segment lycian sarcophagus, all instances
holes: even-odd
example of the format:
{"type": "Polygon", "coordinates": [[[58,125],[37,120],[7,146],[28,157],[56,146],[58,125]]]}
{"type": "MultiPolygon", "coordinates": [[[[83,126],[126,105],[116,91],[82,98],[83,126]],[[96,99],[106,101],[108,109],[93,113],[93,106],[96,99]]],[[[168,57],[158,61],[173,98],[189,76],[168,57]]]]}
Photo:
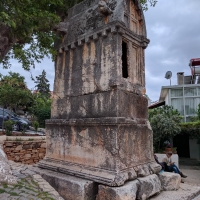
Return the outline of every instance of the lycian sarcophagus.
{"type": "Polygon", "coordinates": [[[160,167],[154,162],[153,151],[153,140],[152,131],[148,121],[148,116],[147,99],[143,95],[145,88],[144,50],[150,41],[146,38],[146,30],[144,16],[138,0],[86,0],[69,10],[68,18],[57,26],[57,31],[63,33],[63,39],[57,46],[59,54],[56,59],[55,70],[54,96],[51,119],[46,122],[47,146],[47,153],[45,159],[39,163],[40,167],[93,180],[97,182],[112,186],[118,186],[123,185],[125,181],[136,179],[137,177],[146,176],[159,171],[160,167]]]}

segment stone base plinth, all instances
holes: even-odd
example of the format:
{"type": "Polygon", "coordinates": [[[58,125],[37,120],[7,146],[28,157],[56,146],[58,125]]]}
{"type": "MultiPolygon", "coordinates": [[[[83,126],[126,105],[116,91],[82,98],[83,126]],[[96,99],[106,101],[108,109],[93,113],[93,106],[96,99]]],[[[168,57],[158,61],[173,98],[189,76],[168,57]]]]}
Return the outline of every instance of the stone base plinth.
{"type": "Polygon", "coordinates": [[[39,163],[39,167],[71,175],[73,175],[107,185],[112,186],[122,186],[127,180],[134,180],[138,177],[144,177],[160,171],[161,166],[156,163],[153,156],[152,135],[152,131],[150,126],[148,120],[133,120],[121,117],[110,117],[106,118],[93,118],[68,120],[54,119],[48,121],[46,125],[47,145],[47,150],[46,157],[39,163]]]}
{"type": "Polygon", "coordinates": [[[181,178],[179,174],[172,173],[168,172],[164,172],[158,175],[161,183],[162,187],[163,190],[168,191],[178,190],[180,188],[181,178]]]}
{"type": "Polygon", "coordinates": [[[198,199],[197,196],[200,195],[200,187],[187,184],[188,183],[180,184],[180,188],[176,191],[165,191],[161,192],[162,188],[158,175],[153,174],[146,177],[140,178],[136,180],[126,182],[123,186],[117,187],[112,187],[104,185],[99,184],[92,181],[56,172],[49,170],[43,169],[36,167],[32,167],[31,171],[32,170],[41,175],[45,180],[49,182],[51,186],[55,188],[62,197],[66,200],[136,200],[134,199],[141,200],[145,200],[149,199],[156,200],[180,200],[184,199],[185,200],[198,199]]]}
{"type": "Polygon", "coordinates": [[[161,185],[158,177],[154,174],[143,178],[139,178],[138,180],[132,181],[125,183],[125,185],[120,187],[111,187],[100,185],[99,184],[98,191],[97,200],[134,200],[136,199],[141,200],[145,200],[161,191],[161,185]]]}
{"type": "Polygon", "coordinates": [[[147,199],[152,196],[160,192],[162,188],[161,189],[161,184],[159,179],[157,175],[154,174],[146,177],[136,179],[138,180],[140,184],[139,183],[139,188],[137,192],[137,199],[141,199],[142,200],[147,199]]]}
{"type": "Polygon", "coordinates": [[[64,199],[69,200],[95,200],[98,190],[98,185],[92,181],[87,180],[64,174],[47,170],[41,169],[33,166],[32,170],[39,174],[60,194],[64,199]]]}
{"type": "Polygon", "coordinates": [[[124,186],[118,187],[112,187],[101,185],[99,185],[98,190],[98,194],[96,200],[135,200],[136,198],[136,194],[138,190],[139,186],[139,181],[135,180],[136,181],[131,181],[126,183],[124,186]]]}
{"type": "Polygon", "coordinates": [[[174,191],[164,191],[157,195],[157,196],[150,198],[150,200],[200,200],[200,186],[193,185],[185,183],[181,184],[180,183],[180,188],[178,190],[174,191]]]}

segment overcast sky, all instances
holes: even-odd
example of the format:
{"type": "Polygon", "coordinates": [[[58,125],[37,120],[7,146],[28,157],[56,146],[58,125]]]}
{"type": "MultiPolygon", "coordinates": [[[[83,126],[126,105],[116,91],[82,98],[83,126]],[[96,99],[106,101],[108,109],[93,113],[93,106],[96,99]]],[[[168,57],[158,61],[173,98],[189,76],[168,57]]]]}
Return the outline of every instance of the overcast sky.
{"type": "MultiPolygon", "coordinates": [[[[151,42],[146,50],[146,82],[147,94],[153,102],[159,99],[161,87],[171,84],[170,82],[164,78],[166,71],[172,71],[172,85],[177,85],[177,80],[176,76],[177,72],[185,72],[186,75],[190,75],[190,69],[188,65],[191,58],[200,58],[200,0],[158,0],[156,7],[152,8],[145,12],[147,31],[147,35],[151,42]]],[[[36,68],[31,70],[33,77],[41,74],[43,69],[47,72],[47,78],[50,82],[51,86],[51,90],[53,90],[54,70],[54,64],[50,60],[46,59],[41,63],[36,65],[36,68]]],[[[30,77],[30,72],[27,72],[22,69],[20,64],[13,60],[11,70],[4,70],[0,66],[0,73],[6,74],[10,71],[15,71],[26,77],[27,84],[30,89],[34,88],[35,84],[30,77]]]]}

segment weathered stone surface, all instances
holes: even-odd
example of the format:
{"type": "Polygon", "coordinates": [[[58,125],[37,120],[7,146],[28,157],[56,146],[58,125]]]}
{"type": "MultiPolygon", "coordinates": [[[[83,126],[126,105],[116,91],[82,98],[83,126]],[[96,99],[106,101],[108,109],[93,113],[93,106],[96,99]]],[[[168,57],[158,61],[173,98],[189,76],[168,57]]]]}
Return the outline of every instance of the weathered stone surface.
{"type": "Polygon", "coordinates": [[[13,184],[17,183],[17,179],[16,177],[12,175],[12,170],[11,172],[10,166],[7,159],[6,155],[3,151],[1,144],[0,146],[0,183],[4,182],[9,184],[13,184]]]}
{"type": "Polygon", "coordinates": [[[192,185],[185,183],[183,184],[181,184],[179,189],[176,191],[164,191],[156,196],[149,199],[154,200],[199,200],[200,198],[200,186],[192,185]]]}
{"type": "Polygon", "coordinates": [[[40,141],[25,141],[20,142],[12,141],[9,142],[5,141],[3,146],[4,148],[4,150],[9,160],[12,160],[16,162],[21,162],[25,164],[30,164],[37,163],[38,161],[43,159],[46,153],[46,141],[42,141],[38,140],[40,141]]]}
{"type": "Polygon", "coordinates": [[[21,150],[22,150],[22,145],[19,145],[14,149],[18,151],[21,150]]]}
{"type": "Polygon", "coordinates": [[[74,122],[73,129],[69,124],[61,121],[57,124],[54,123],[46,128],[46,135],[50,134],[47,143],[47,153],[45,159],[40,162],[38,166],[71,174],[76,174],[81,177],[93,180],[97,182],[114,186],[118,186],[123,185],[126,180],[132,180],[137,177],[134,166],[137,165],[145,172],[142,176],[146,176],[150,174],[150,169],[148,165],[143,165],[143,163],[154,163],[152,144],[152,140],[150,140],[152,132],[147,128],[146,124],[138,126],[134,121],[122,119],[114,121],[108,118],[105,121],[101,120],[95,122],[95,119],[78,121],[74,122]],[[63,136],[58,137],[58,132],[64,133],[63,136]],[[62,164],[57,160],[62,158],[62,164]],[[120,127],[115,121],[119,121],[120,127]],[[88,127],[87,123],[90,124],[88,127]]]}
{"type": "Polygon", "coordinates": [[[119,187],[112,187],[101,185],[98,186],[98,194],[96,200],[134,200],[136,199],[136,195],[139,185],[139,183],[136,179],[135,181],[131,181],[124,184],[126,185],[119,187]]]}
{"type": "Polygon", "coordinates": [[[162,169],[161,165],[160,165],[156,163],[152,163],[150,164],[149,165],[150,171],[152,171],[152,173],[158,174],[161,170],[162,169]]]}
{"type": "Polygon", "coordinates": [[[178,190],[180,186],[181,180],[181,178],[179,174],[172,173],[166,172],[164,172],[158,175],[158,176],[161,182],[162,189],[168,191],[178,190]]]}
{"type": "Polygon", "coordinates": [[[145,88],[144,50],[150,41],[146,38],[146,28],[142,9],[138,0],[109,0],[105,1],[93,0],[85,0],[69,10],[67,18],[64,23],[60,24],[60,30],[64,35],[63,39],[55,45],[59,53],[56,60],[55,69],[54,94],[52,105],[51,119],[46,121],[47,149],[47,153],[44,159],[39,163],[39,167],[77,176],[111,186],[121,186],[128,180],[133,180],[139,177],[144,177],[157,172],[158,168],[155,166],[151,168],[155,162],[153,154],[153,140],[152,131],[148,121],[147,99],[143,95],[145,88]]]}
{"type": "MultiPolygon", "coordinates": [[[[60,173],[49,171],[51,170],[45,170],[34,167],[31,169],[33,170],[39,174],[47,181],[48,181],[51,186],[56,189],[56,190],[64,199],[69,200],[94,200],[96,199],[96,195],[98,191],[98,185],[92,181],[75,177],[60,173]]],[[[36,174],[34,177],[39,178],[36,174]]]]}
{"type": "Polygon", "coordinates": [[[153,174],[154,175],[151,175],[147,177],[139,178],[137,179],[139,182],[140,183],[139,188],[137,192],[137,199],[139,199],[143,200],[147,199],[153,195],[154,195],[160,192],[162,188],[161,185],[160,181],[157,175],[153,174]]]}

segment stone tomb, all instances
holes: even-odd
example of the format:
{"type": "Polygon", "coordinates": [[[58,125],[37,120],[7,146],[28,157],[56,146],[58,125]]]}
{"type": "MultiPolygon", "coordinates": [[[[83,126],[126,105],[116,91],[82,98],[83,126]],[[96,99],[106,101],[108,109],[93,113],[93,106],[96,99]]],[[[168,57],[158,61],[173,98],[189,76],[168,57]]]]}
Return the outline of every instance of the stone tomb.
{"type": "Polygon", "coordinates": [[[110,186],[122,186],[126,181],[156,173],[160,170],[160,166],[155,163],[153,153],[153,140],[152,131],[148,121],[147,99],[143,95],[145,91],[145,79],[144,50],[150,41],[146,38],[146,31],[145,22],[142,10],[138,0],[86,0],[69,10],[68,18],[57,26],[57,31],[64,37],[57,45],[59,53],[56,60],[55,69],[54,98],[52,108],[52,114],[51,119],[46,121],[47,151],[45,159],[39,163],[38,167],[80,177],[110,186]]]}

